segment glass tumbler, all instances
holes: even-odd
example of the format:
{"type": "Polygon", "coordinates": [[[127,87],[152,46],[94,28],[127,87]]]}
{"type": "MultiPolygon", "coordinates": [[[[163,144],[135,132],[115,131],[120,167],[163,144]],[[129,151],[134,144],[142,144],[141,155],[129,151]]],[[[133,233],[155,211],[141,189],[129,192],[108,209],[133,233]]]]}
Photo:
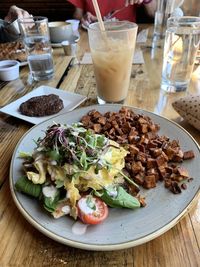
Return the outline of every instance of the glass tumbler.
{"type": "Polygon", "coordinates": [[[184,91],[187,89],[193,69],[197,52],[200,42],[200,17],[187,17],[189,16],[177,18],[173,17],[168,19],[164,47],[163,60],[162,77],[161,88],[168,92],[175,92],[184,91]]]}
{"type": "Polygon", "coordinates": [[[89,37],[89,42],[93,63],[97,87],[98,102],[101,104],[108,103],[122,103],[127,96],[128,91],[129,87],[132,64],[138,26],[134,23],[126,21],[104,22],[105,27],[105,31],[101,31],[99,27],[99,23],[90,24],[88,31],[89,37]]]}
{"type": "Polygon", "coordinates": [[[46,80],[52,78],[54,71],[52,53],[52,49],[50,43],[48,23],[48,19],[44,17],[28,17],[30,18],[19,19],[19,25],[20,31],[22,35],[27,55],[27,58],[29,66],[33,79],[38,81],[42,80],[46,80]]]}

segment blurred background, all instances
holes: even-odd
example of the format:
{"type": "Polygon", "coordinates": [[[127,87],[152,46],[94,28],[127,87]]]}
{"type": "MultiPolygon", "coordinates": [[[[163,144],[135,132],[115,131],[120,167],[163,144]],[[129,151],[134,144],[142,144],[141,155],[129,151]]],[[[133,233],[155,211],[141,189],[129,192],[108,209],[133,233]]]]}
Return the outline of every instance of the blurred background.
{"type": "MultiPolygon", "coordinates": [[[[61,21],[72,18],[74,9],[72,5],[70,4],[65,0],[22,0],[24,1],[18,0],[0,0],[0,18],[4,18],[7,13],[10,6],[13,5],[17,5],[17,6],[26,10],[31,14],[36,15],[40,15],[45,16],[49,18],[49,21],[54,21],[58,20],[61,21]]],[[[182,8],[185,15],[189,15],[198,16],[200,11],[200,0],[185,0],[183,5],[182,8]]],[[[145,12],[143,8],[139,8],[137,22],[140,23],[146,23],[153,22],[153,20],[145,15],[145,12]]],[[[110,1],[114,1],[112,0],[107,0],[110,1]]]]}

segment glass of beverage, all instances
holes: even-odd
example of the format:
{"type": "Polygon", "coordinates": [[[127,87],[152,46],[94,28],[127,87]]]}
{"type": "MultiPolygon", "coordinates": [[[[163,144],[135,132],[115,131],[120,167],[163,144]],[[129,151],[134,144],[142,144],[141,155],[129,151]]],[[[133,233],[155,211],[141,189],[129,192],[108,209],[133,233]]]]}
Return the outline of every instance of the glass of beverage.
{"type": "Polygon", "coordinates": [[[108,103],[122,103],[127,96],[128,91],[129,87],[132,64],[138,26],[134,23],[126,21],[110,21],[104,23],[105,31],[100,31],[99,23],[95,23],[91,24],[88,30],[90,48],[94,67],[94,71],[96,79],[97,87],[98,102],[101,104],[108,103]]]}
{"type": "Polygon", "coordinates": [[[46,80],[52,78],[54,73],[52,54],[52,49],[50,43],[48,23],[48,19],[44,17],[30,17],[28,18],[20,19],[19,22],[20,31],[22,35],[27,55],[27,58],[29,66],[33,79],[38,81],[42,80],[46,80]]]}
{"type": "Polygon", "coordinates": [[[167,24],[167,19],[171,16],[182,16],[182,12],[179,8],[179,11],[177,8],[181,6],[183,4],[184,0],[157,0],[157,9],[155,13],[154,26],[154,35],[159,37],[160,38],[164,37],[165,35],[166,28],[167,24]],[[178,10],[176,10],[175,14],[173,14],[175,10],[176,9],[178,10]]]}
{"type": "Polygon", "coordinates": [[[165,39],[163,59],[162,79],[161,86],[162,89],[168,92],[175,92],[184,91],[187,89],[190,79],[195,61],[196,56],[200,41],[200,17],[183,17],[177,18],[173,17],[168,19],[167,25],[167,29],[165,39]]]}

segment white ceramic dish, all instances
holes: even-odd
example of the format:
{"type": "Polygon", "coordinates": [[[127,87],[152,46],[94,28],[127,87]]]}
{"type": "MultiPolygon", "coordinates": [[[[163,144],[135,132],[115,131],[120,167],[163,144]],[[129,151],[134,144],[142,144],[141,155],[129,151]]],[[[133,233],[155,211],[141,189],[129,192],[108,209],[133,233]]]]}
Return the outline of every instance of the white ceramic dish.
{"type": "Polygon", "coordinates": [[[59,43],[70,38],[73,35],[72,24],[64,21],[57,21],[55,22],[50,22],[48,23],[50,36],[50,39],[52,43],[59,43]]]}
{"type": "Polygon", "coordinates": [[[83,249],[92,250],[112,250],[123,249],[142,244],[155,238],[167,231],[177,223],[188,210],[197,197],[199,189],[200,183],[199,175],[200,171],[200,148],[193,138],[181,127],[175,123],[153,113],[133,108],[135,112],[145,114],[152,118],[155,122],[160,124],[161,128],[160,133],[166,135],[172,139],[178,139],[184,151],[193,149],[195,155],[195,159],[186,161],[183,164],[188,170],[191,176],[195,179],[188,184],[188,188],[178,195],[174,195],[166,189],[162,183],[159,183],[156,188],[149,190],[141,190],[141,195],[146,197],[147,207],[135,210],[121,209],[110,209],[108,218],[101,224],[97,226],[89,226],[84,235],[76,235],[72,233],[72,226],[74,222],[72,219],[66,216],[56,220],[49,216],[40,206],[38,202],[14,190],[14,184],[20,175],[22,175],[22,160],[18,158],[19,151],[32,152],[35,146],[33,140],[43,136],[46,128],[51,125],[54,121],[58,123],[71,123],[79,121],[82,116],[92,109],[96,109],[101,112],[116,111],[120,109],[121,105],[98,105],[79,109],[65,114],[59,115],[32,128],[25,134],[19,142],[13,154],[10,170],[10,186],[12,195],[16,205],[25,218],[37,229],[49,237],[63,244],[83,249]]]}
{"type": "Polygon", "coordinates": [[[60,114],[65,113],[72,110],[82,103],[82,102],[87,98],[81,95],[68,92],[58,89],[47,86],[41,86],[27,94],[15,101],[11,103],[0,109],[1,112],[8,114],[21,119],[25,121],[29,122],[33,124],[37,124],[42,122],[55,116],[56,115],[60,114]],[[64,108],[58,113],[54,115],[39,117],[32,117],[26,116],[20,113],[18,109],[21,103],[26,101],[32,97],[43,95],[47,95],[50,94],[55,94],[59,96],[63,101],[64,108]]]}
{"type": "Polygon", "coordinates": [[[11,81],[17,79],[19,76],[19,67],[20,65],[18,61],[14,60],[2,60],[4,61],[0,61],[0,80],[3,81],[11,81]]]}
{"type": "MultiPolygon", "coordinates": [[[[80,36],[78,32],[76,35],[73,35],[69,38],[63,41],[69,41],[71,43],[76,43],[80,40],[80,36]]],[[[62,47],[62,42],[58,43],[51,43],[51,46],[54,48],[58,48],[62,47]]]]}

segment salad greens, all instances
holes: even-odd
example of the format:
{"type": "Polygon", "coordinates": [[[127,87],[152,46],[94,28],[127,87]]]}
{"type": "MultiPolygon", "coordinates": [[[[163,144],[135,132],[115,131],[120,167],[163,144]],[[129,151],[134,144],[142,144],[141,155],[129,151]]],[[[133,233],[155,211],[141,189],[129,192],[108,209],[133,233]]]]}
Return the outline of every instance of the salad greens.
{"type": "Polygon", "coordinates": [[[43,196],[44,200],[43,198],[44,204],[44,208],[51,213],[55,211],[56,208],[60,199],[60,194],[59,190],[56,190],[56,194],[52,197],[49,197],[43,196]]]}
{"type": "Polygon", "coordinates": [[[95,194],[101,198],[108,206],[115,208],[121,208],[121,207],[133,209],[139,207],[140,207],[140,203],[138,199],[129,194],[120,186],[119,186],[116,188],[111,189],[114,191],[116,190],[116,195],[115,197],[115,193],[113,197],[112,193],[113,192],[106,189],[103,189],[103,190],[99,192],[95,192],[95,194]]]}
{"type": "Polygon", "coordinates": [[[43,204],[44,208],[57,218],[66,214],[63,210],[70,210],[70,215],[76,219],[77,217],[77,202],[84,194],[89,194],[86,205],[91,209],[95,210],[95,204],[92,196],[93,192],[97,196],[110,207],[121,207],[133,209],[140,207],[140,203],[137,198],[130,195],[121,185],[123,183],[130,183],[138,187],[132,180],[123,173],[123,169],[125,165],[125,157],[128,153],[125,149],[115,142],[107,138],[103,135],[94,134],[92,130],[88,130],[82,127],[81,123],[77,123],[72,125],[67,125],[55,124],[47,129],[43,138],[39,138],[36,142],[36,147],[32,154],[24,152],[20,152],[20,157],[24,160],[23,164],[25,172],[25,176],[19,178],[15,185],[16,189],[26,194],[39,199],[43,204]]]}
{"type": "Polygon", "coordinates": [[[29,180],[28,180],[26,176],[21,176],[17,181],[15,184],[15,189],[16,187],[17,191],[20,191],[26,194],[36,198],[40,198],[39,197],[41,194],[42,190],[42,186],[39,184],[34,184],[29,180]]]}
{"type": "Polygon", "coordinates": [[[47,130],[45,138],[37,140],[38,151],[42,152],[48,157],[54,160],[56,160],[59,165],[63,165],[63,162],[71,163],[75,163],[76,165],[84,170],[88,170],[90,166],[96,164],[99,159],[99,153],[102,153],[108,144],[108,140],[105,136],[101,135],[93,134],[91,130],[87,130],[82,127],[80,123],[77,123],[72,126],[58,125],[53,125],[47,130]]]}

